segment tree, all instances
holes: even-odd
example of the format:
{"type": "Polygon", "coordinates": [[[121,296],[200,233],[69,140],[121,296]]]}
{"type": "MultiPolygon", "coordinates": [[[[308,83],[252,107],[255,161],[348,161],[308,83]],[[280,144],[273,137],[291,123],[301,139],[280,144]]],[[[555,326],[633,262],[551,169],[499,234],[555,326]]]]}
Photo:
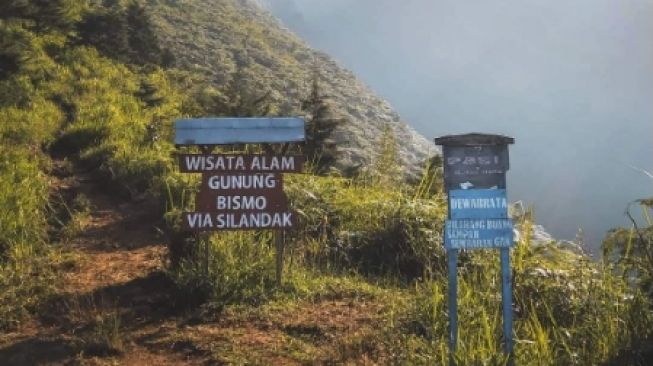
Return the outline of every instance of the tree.
{"type": "Polygon", "coordinates": [[[207,110],[209,113],[220,116],[241,117],[253,117],[269,115],[272,108],[269,91],[263,92],[257,92],[253,86],[250,78],[247,74],[245,67],[237,66],[237,70],[227,84],[223,92],[213,96],[207,110]]]}
{"type": "Polygon", "coordinates": [[[250,71],[252,63],[247,51],[247,38],[245,38],[242,49],[235,54],[236,64],[236,69],[223,92],[217,95],[212,98],[212,104],[208,108],[208,112],[219,116],[242,117],[254,117],[270,115],[272,111],[271,91],[261,91],[255,80],[254,74],[250,71]]]}
{"type": "Polygon", "coordinates": [[[128,43],[130,51],[130,61],[139,65],[152,64],[161,65],[164,54],[159,44],[159,41],[154,31],[153,24],[145,8],[134,0],[127,7],[125,12],[128,34],[128,43]]]}
{"type": "Polygon", "coordinates": [[[0,19],[21,18],[26,18],[31,13],[33,8],[30,10],[30,5],[28,0],[3,0],[0,4],[0,19]]]}
{"type": "Polygon", "coordinates": [[[403,181],[403,170],[399,162],[398,147],[397,141],[393,130],[390,125],[386,123],[383,128],[383,130],[378,142],[378,149],[374,161],[373,161],[371,174],[373,183],[388,186],[395,186],[403,181]]]}
{"type": "Polygon", "coordinates": [[[81,14],[86,6],[83,2],[72,0],[3,0],[0,3],[0,19],[18,18],[31,20],[35,30],[40,31],[56,30],[64,32],[69,32],[73,30],[75,25],[81,18],[81,14]]]}
{"type": "Polygon", "coordinates": [[[120,8],[111,8],[88,13],[77,26],[78,35],[81,43],[87,45],[95,47],[102,55],[124,62],[128,62],[130,50],[129,45],[129,37],[127,23],[120,8]]]}
{"type": "Polygon", "coordinates": [[[152,64],[167,67],[174,65],[175,61],[174,56],[169,50],[161,48],[150,17],[145,8],[134,0],[125,8],[117,1],[104,1],[103,6],[87,13],[77,25],[78,36],[82,44],[92,46],[105,56],[122,62],[140,65],[152,64]]]}
{"type": "Polygon", "coordinates": [[[344,123],[343,119],[334,117],[333,109],[322,92],[319,82],[319,75],[317,70],[313,73],[312,86],[311,91],[307,99],[302,102],[302,108],[308,115],[306,126],[306,139],[304,147],[304,154],[312,166],[316,174],[324,174],[334,167],[337,161],[339,154],[337,143],[333,138],[333,134],[339,125],[344,123]]]}

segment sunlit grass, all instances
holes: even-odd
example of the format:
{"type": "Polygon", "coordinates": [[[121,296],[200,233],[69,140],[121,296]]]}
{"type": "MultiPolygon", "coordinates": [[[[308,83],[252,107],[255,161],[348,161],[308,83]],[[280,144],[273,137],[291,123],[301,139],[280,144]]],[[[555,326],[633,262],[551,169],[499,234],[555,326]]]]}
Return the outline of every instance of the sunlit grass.
{"type": "MultiPolygon", "coordinates": [[[[446,364],[448,357],[448,326],[446,257],[440,237],[447,208],[443,197],[433,186],[439,182],[434,175],[425,175],[415,186],[401,183],[389,187],[365,178],[320,177],[309,174],[287,175],[286,192],[303,225],[287,233],[285,262],[281,287],[275,284],[275,251],[271,232],[232,232],[183,238],[189,253],[167,271],[177,286],[179,300],[189,306],[204,306],[219,311],[264,311],[281,306],[292,309],[302,302],[371,301],[384,310],[376,332],[344,339],[335,357],[349,361],[371,349],[382,349],[386,360],[398,364],[446,364]]],[[[46,44],[63,46],[62,37],[46,38],[13,25],[10,35],[19,39],[25,61],[22,70],[10,80],[3,81],[0,119],[0,327],[16,326],[54,290],[57,266],[66,260],[55,250],[47,234],[49,190],[47,173],[47,152],[60,153],[102,176],[108,186],[137,198],[145,194],[159,200],[171,235],[186,235],[178,231],[180,213],[191,208],[198,178],[176,172],[172,142],[172,121],[195,108],[166,70],[137,70],[102,57],[90,47],[69,47],[52,59],[44,49],[46,44]],[[136,94],[143,81],[153,84],[162,103],[148,107],[136,94]],[[147,133],[155,125],[158,137],[147,133]]],[[[515,356],[518,365],[588,365],[614,361],[621,352],[636,351],[652,332],[650,273],[635,227],[614,234],[620,260],[595,262],[583,254],[564,249],[556,243],[536,244],[530,241],[531,221],[527,218],[519,225],[522,236],[512,252],[514,284],[515,356]]],[[[461,253],[459,284],[459,342],[456,357],[461,365],[506,364],[502,341],[498,251],[483,250],[461,253]]],[[[99,321],[96,335],[112,348],[122,349],[122,328],[117,313],[99,321]]],[[[72,237],[83,229],[84,209],[74,213],[64,237],[72,237]]],[[[298,343],[284,351],[307,363],[314,348],[298,343]]],[[[644,207],[643,219],[651,227],[649,211],[644,207]]]]}

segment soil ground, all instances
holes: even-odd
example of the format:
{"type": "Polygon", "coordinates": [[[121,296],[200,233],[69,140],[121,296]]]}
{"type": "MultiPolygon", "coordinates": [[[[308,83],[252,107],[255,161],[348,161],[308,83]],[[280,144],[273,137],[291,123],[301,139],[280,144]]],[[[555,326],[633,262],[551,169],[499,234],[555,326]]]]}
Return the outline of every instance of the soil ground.
{"type": "Polygon", "coordinates": [[[68,202],[81,195],[86,198],[90,209],[78,222],[79,229],[62,243],[62,251],[76,260],[63,275],[57,292],[36,316],[23,323],[19,329],[0,335],[0,365],[211,365],[234,364],[292,365],[297,364],[376,364],[367,356],[375,346],[368,341],[376,330],[381,307],[372,301],[330,300],[294,303],[290,306],[268,306],[240,308],[217,312],[193,310],[183,306],[183,299],[175,298],[174,286],[165,274],[166,239],[161,230],[162,223],[154,204],[144,199],[119,197],[104,186],[102,179],[72,168],[65,161],[55,160],[51,182],[51,191],[68,202]]]}

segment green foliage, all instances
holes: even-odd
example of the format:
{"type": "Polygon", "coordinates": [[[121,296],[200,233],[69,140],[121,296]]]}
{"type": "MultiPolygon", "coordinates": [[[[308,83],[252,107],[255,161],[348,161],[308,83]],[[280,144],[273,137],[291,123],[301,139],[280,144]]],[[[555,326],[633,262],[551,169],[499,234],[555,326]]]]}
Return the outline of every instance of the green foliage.
{"type": "Polygon", "coordinates": [[[378,142],[370,171],[371,180],[375,184],[383,185],[389,187],[398,185],[403,179],[403,172],[399,161],[398,150],[398,143],[394,131],[390,125],[385,124],[381,135],[378,142]]]}
{"type": "Polygon", "coordinates": [[[39,1],[2,3],[13,10],[0,23],[0,190],[0,288],[0,326],[15,326],[26,313],[37,309],[39,303],[51,293],[58,259],[51,241],[65,239],[66,232],[82,229],[83,210],[71,211],[69,221],[51,226],[60,220],[55,208],[58,197],[52,197],[48,185],[49,153],[63,155],[86,164],[115,179],[106,181],[132,194],[140,194],[149,190],[156,195],[159,178],[169,169],[171,144],[159,144],[158,135],[170,140],[172,117],[182,114],[180,107],[185,103],[175,83],[184,79],[183,73],[178,73],[170,80],[165,71],[153,68],[146,72],[131,71],[128,67],[100,56],[94,48],[75,46],[76,36],[69,26],[54,21],[79,22],[82,11],[92,12],[80,1],[62,1],[49,2],[39,1]],[[138,93],[140,84],[151,86],[145,95],[138,93]],[[156,136],[150,132],[149,126],[157,126],[156,136]]]}
{"type": "Polygon", "coordinates": [[[83,44],[93,46],[102,54],[119,60],[126,61],[129,53],[129,45],[127,29],[127,21],[119,10],[115,9],[106,9],[102,11],[92,12],[85,15],[81,22],[77,26],[80,42],[83,44]]]}
{"type": "MultiPolygon", "coordinates": [[[[623,281],[611,274],[611,269],[560,248],[553,243],[544,247],[532,247],[527,240],[519,243],[513,253],[514,277],[515,339],[516,365],[584,365],[597,364],[618,358],[619,350],[635,348],[649,334],[653,319],[649,305],[623,281]]],[[[497,253],[489,250],[470,253],[464,268],[459,270],[459,345],[456,355],[459,364],[501,364],[505,362],[501,342],[500,270],[497,253]]],[[[446,309],[446,282],[435,277],[415,286],[414,302],[397,315],[398,332],[407,334],[393,346],[398,348],[398,357],[412,364],[436,363],[443,364],[447,363],[448,320],[446,309]]]]}
{"type": "Polygon", "coordinates": [[[80,18],[82,13],[85,9],[85,2],[72,0],[5,0],[0,6],[0,19],[20,19],[28,21],[27,25],[32,29],[40,32],[53,31],[69,32],[73,30],[74,25],[80,18]]]}
{"type": "Polygon", "coordinates": [[[226,305],[237,303],[259,304],[270,297],[274,292],[275,269],[274,252],[270,245],[271,237],[270,233],[261,235],[250,232],[235,232],[213,237],[203,241],[193,257],[181,263],[177,270],[170,273],[180,289],[180,294],[187,306],[211,300],[214,305],[221,308],[226,305]],[[205,272],[205,245],[209,245],[209,268],[208,277],[205,272]]]}
{"type": "Polygon", "coordinates": [[[269,91],[262,91],[256,83],[253,75],[253,71],[249,66],[248,56],[244,56],[244,61],[236,67],[236,70],[227,84],[223,93],[218,93],[212,97],[211,105],[207,106],[207,112],[213,115],[222,116],[245,117],[253,117],[270,115],[273,111],[269,91]]]}
{"type": "Polygon", "coordinates": [[[127,7],[125,11],[125,17],[127,24],[128,44],[131,51],[130,60],[135,63],[140,65],[149,64],[156,64],[164,66],[172,66],[174,63],[174,56],[169,52],[164,52],[161,48],[151,20],[144,6],[133,0],[127,7]]]}
{"type": "MultiPolygon", "coordinates": [[[[337,168],[348,176],[354,176],[354,167],[368,164],[385,123],[392,125],[398,137],[407,142],[399,145],[400,161],[411,176],[419,173],[418,165],[428,159],[427,150],[433,146],[405,125],[387,102],[378,97],[349,71],[343,68],[326,54],[313,49],[286,28],[280,25],[279,21],[250,1],[228,0],[187,0],[183,1],[149,0],[147,7],[157,28],[161,43],[176,53],[178,67],[202,73],[218,94],[224,94],[237,68],[245,66],[250,72],[251,83],[256,97],[269,93],[266,104],[270,106],[269,115],[311,115],[301,108],[302,103],[311,93],[313,76],[317,70],[320,75],[320,95],[327,96],[332,118],[345,120],[330,138],[339,144],[340,153],[337,168]]],[[[211,112],[214,116],[223,114],[211,112]]]]}
{"type": "Polygon", "coordinates": [[[628,216],[633,224],[631,228],[617,228],[611,231],[605,239],[602,246],[604,258],[610,263],[615,264],[615,271],[628,281],[636,285],[653,301],[653,221],[651,218],[651,214],[653,207],[651,200],[640,200],[636,202],[641,207],[643,227],[641,227],[633,217],[630,211],[634,204],[629,204],[626,211],[628,216]]]}
{"type": "Polygon", "coordinates": [[[333,107],[327,101],[320,86],[318,70],[315,70],[313,75],[312,86],[310,94],[302,103],[302,109],[309,114],[306,123],[306,139],[303,148],[303,154],[310,163],[312,171],[316,174],[326,174],[336,163],[339,156],[338,148],[333,135],[337,127],[343,124],[345,120],[334,117],[333,107]]]}
{"type": "Polygon", "coordinates": [[[47,185],[39,170],[38,162],[27,160],[28,152],[3,146],[0,150],[0,205],[2,209],[0,213],[0,258],[6,260],[10,258],[15,259],[27,258],[33,254],[34,248],[44,240],[44,231],[45,213],[42,207],[47,200],[47,185]]]}
{"type": "Polygon", "coordinates": [[[432,196],[444,194],[443,186],[444,184],[444,178],[442,164],[442,157],[439,155],[435,155],[428,160],[420,177],[417,181],[415,192],[416,197],[425,198],[434,197],[432,196]]]}
{"type": "Polygon", "coordinates": [[[135,1],[131,1],[126,7],[119,2],[108,3],[103,6],[97,5],[92,11],[88,11],[80,22],[76,23],[76,29],[80,43],[94,47],[105,56],[124,62],[139,65],[146,65],[150,64],[168,67],[174,65],[174,57],[170,51],[161,48],[160,44],[150,17],[144,6],[135,1]]]}
{"type": "MultiPolygon", "coordinates": [[[[306,77],[304,72],[284,78],[274,72],[282,65],[295,65],[306,56],[300,47],[286,49],[280,58],[271,49],[296,42],[273,45],[262,28],[253,27],[231,1],[219,2],[236,26],[224,35],[228,45],[246,45],[239,50],[217,49],[214,54],[225,66],[211,75],[220,81],[215,89],[206,91],[207,80],[185,72],[132,65],[161,62],[145,59],[145,50],[156,52],[152,30],[135,35],[129,23],[151,28],[141,8],[133,7],[129,20],[120,1],[84,9],[82,21],[70,12],[77,34],[44,18],[32,19],[34,13],[20,4],[40,6],[45,3],[12,1],[0,25],[0,273],[0,326],[15,326],[51,292],[60,258],[48,243],[48,153],[61,154],[105,176],[106,186],[137,196],[148,194],[162,201],[171,234],[180,236],[179,246],[170,246],[172,258],[169,274],[178,285],[182,302],[207,303],[222,311],[237,306],[256,306],[274,300],[367,299],[382,302],[390,308],[385,333],[351,340],[342,355],[358,354],[375,342],[399,364],[446,363],[447,343],[445,257],[440,237],[447,208],[436,187],[440,179],[437,161],[428,168],[417,188],[402,182],[396,137],[387,124],[379,144],[372,180],[304,175],[286,176],[286,189],[292,205],[301,218],[302,227],[288,233],[285,280],[281,289],[274,289],[275,260],[270,233],[238,232],[209,236],[209,275],[203,272],[204,247],[179,230],[180,213],[191,208],[198,178],[178,173],[172,158],[172,121],[179,116],[204,113],[211,107],[216,115],[272,115],[296,110],[292,100],[275,92],[286,87],[295,91],[306,77]],[[136,39],[145,43],[143,49],[135,49],[136,39]],[[190,248],[187,253],[177,253],[175,248],[190,248]],[[113,20],[119,33],[110,33],[113,20]]],[[[621,352],[636,352],[652,331],[651,304],[642,293],[650,288],[646,268],[648,228],[614,235],[610,258],[628,258],[616,263],[598,263],[556,245],[532,245],[526,238],[513,250],[516,348],[517,364],[596,364],[618,360],[621,352]]],[[[459,359],[461,364],[500,364],[505,361],[500,342],[499,267],[494,253],[477,251],[461,254],[459,359]]],[[[114,349],[122,348],[120,319],[116,316],[98,323],[97,338],[114,349]]],[[[334,124],[328,124],[311,136],[316,141],[328,141],[334,124]]],[[[315,92],[316,120],[329,118],[315,92]]],[[[160,7],[172,13],[181,3],[167,2],[160,7]]],[[[80,214],[87,208],[82,199],[78,204],[80,214]]]]}
{"type": "Polygon", "coordinates": [[[347,268],[370,274],[383,274],[390,273],[407,278],[419,277],[432,268],[439,268],[444,254],[439,237],[445,212],[441,202],[410,198],[402,192],[377,185],[366,186],[351,180],[332,177],[298,176],[287,179],[286,190],[295,210],[301,215],[303,224],[300,231],[293,234],[299,248],[298,254],[308,263],[323,268],[347,268]]]}

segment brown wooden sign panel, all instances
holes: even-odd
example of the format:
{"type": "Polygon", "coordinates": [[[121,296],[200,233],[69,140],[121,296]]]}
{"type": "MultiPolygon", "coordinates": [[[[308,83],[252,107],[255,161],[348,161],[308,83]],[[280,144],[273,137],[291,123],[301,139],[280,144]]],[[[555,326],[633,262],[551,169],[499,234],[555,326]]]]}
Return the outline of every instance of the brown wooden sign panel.
{"type": "Polygon", "coordinates": [[[283,189],[283,177],[281,173],[288,172],[300,172],[303,168],[304,158],[299,156],[244,155],[230,154],[184,154],[179,156],[180,171],[191,173],[202,173],[202,180],[200,190],[196,196],[195,212],[185,212],[182,218],[183,226],[186,230],[197,231],[280,229],[296,227],[296,214],[288,209],[288,201],[283,189]]]}
{"type": "Polygon", "coordinates": [[[179,154],[179,170],[184,173],[190,173],[211,172],[215,173],[222,172],[239,172],[246,173],[257,172],[280,173],[297,173],[302,171],[304,163],[304,157],[297,155],[273,155],[251,154],[179,154]]]}
{"type": "Polygon", "coordinates": [[[276,212],[286,210],[288,206],[288,200],[283,190],[250,190],[245,193],[240,190],[202,190],[196,196],[195,209],[199,211],[206,211],[210,212],[221,211],[244,211],[248,210],[263,211],[269,211],[271,210],[276,212]]]}
{"type": "Polygon", "coordinates": [[[283,191],[283,175],[278,173],[257,173],[223,172],[221,173],[203,173],[200,190],[224,190],[239,191],[243,194],[249,194],[246,192],[253,191],[269,190],[272,191],[283,191]]]}
{"type": "Polygon", "coordinates": [[[239,211],[237,212],[186,212],[182,214],[182,225],[184,229],[194,231],[212,231],[235,230],[250,230],[273,229],[288,229],[296,226],[296,214],[291,211],[283,211],[279,212],[269,211],[239,211]]]}

